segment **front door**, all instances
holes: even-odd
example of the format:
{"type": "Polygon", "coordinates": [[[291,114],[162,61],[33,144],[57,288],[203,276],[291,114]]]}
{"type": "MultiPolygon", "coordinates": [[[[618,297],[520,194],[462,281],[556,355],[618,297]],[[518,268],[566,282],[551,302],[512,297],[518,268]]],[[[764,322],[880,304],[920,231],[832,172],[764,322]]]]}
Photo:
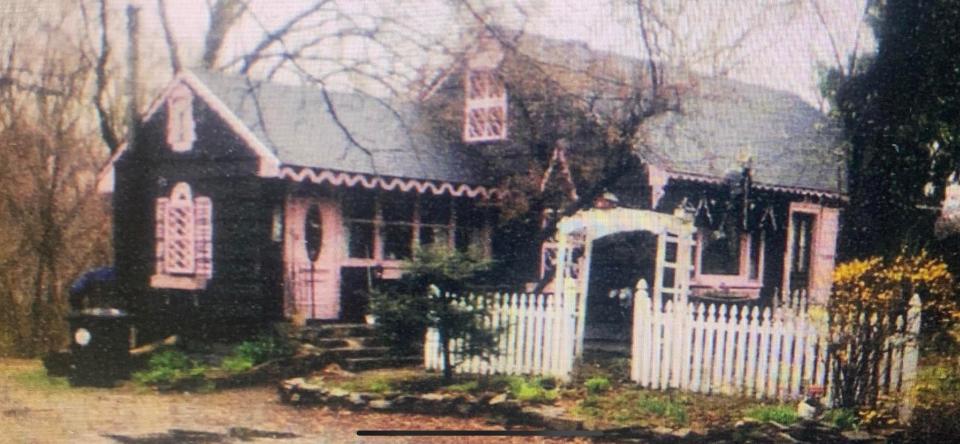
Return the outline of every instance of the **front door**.
{"type": "Polygon", "coordinates": [[[285,275],[285,314],[289,317],[301,317],[305,319],[335,320],[340,317],[340,268],[342,244],[342,225],[336,201],[330,198],[310,197],[308,198],[288,198],[285,207],[285,232],[284,253],[285,275]]]}

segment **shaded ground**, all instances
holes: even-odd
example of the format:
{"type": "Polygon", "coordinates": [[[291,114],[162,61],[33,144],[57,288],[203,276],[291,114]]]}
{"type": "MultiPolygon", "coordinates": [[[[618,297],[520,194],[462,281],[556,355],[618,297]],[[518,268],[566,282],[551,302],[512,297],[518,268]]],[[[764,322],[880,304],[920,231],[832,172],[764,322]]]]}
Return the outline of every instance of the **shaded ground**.
{"type": "Polygon", "coordinates": [[[505,438],[501,437],[357,437],[356,430],[391,429],[419,430],[442,429],[479,430],[504,430],[499,426],[485,424],[484,419],[464,419],[415,415],[359,413],[321,409],[296,409],[279,403],[273,387],[230,390],[207,394],[160,394],[128,385],[116,389],[69,388],[62,379],[47,378],[39,361],[0,360],[0,441],[18,443],[134,443],[138,444],[254,442],[258,443],[391,442],[434,442],[453,443],[546,441],[542,438],[524,437],[505,438]]]}

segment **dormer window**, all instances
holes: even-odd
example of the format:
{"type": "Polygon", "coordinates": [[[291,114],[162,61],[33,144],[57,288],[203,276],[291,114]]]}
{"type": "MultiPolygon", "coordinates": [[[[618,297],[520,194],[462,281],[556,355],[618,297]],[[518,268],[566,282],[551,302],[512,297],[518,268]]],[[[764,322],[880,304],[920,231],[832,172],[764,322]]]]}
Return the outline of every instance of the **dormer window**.
{"type": "Polygon", "coordinates": [[[172,150],[176,152],[185,152],[191,150],[196,137],[192,102],[193,96],[189,88],[182,84],[180,84],[171,92],[167,99],[167,141],[172,150]]]}
{"type": "Polygon", "coordinates": [[[493,69],[468,69],[465,81],[465,114],[463,138],[465,142],[481,142],[507,140],[507,96],[503,81],[493,69]]]}

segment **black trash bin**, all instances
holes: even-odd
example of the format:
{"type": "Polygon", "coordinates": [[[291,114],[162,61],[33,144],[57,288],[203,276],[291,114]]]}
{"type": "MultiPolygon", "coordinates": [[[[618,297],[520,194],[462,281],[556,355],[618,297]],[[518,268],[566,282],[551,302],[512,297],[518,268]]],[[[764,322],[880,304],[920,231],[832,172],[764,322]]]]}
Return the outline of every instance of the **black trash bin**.
{"type": "Polygon", "coordinates": [[[124,311],[113,308],[92,308],[74,312],[67,316],[70,326],[72,363],[69,378],[71,385],[112,386],[116,380],[129,378],[130,370],[130,318],[124,311]]]}

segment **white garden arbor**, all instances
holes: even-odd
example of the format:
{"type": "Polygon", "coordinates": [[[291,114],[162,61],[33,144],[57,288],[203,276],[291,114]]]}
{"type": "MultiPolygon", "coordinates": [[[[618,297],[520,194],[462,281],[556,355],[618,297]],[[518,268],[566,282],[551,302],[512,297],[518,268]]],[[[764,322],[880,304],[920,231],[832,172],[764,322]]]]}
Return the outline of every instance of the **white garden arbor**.
{"type": "Polygon", "coordinates": [[[653,282],[649,292],[655,301],[663,301],[664,296],[671,296],[675,302],[686,302],[692,268],[692,255],[694,227],[692,216],[679,209],[674,215],[645,210],[622,208],[584,210],[563,219],[558,223],[556,263],[556,286],[558,296],[571,317],[575,317],[574,329],[565,341],[568,348],[572,344],[571,358],[580,356],[583,350],[586,313],[593,244],[595,240],[617,233],[644,231],[656,236],[655,264],[653,282]],[[582,263],[577,265],[571,256],[574,248],[581,245],[584,249],[582,263]]]}

